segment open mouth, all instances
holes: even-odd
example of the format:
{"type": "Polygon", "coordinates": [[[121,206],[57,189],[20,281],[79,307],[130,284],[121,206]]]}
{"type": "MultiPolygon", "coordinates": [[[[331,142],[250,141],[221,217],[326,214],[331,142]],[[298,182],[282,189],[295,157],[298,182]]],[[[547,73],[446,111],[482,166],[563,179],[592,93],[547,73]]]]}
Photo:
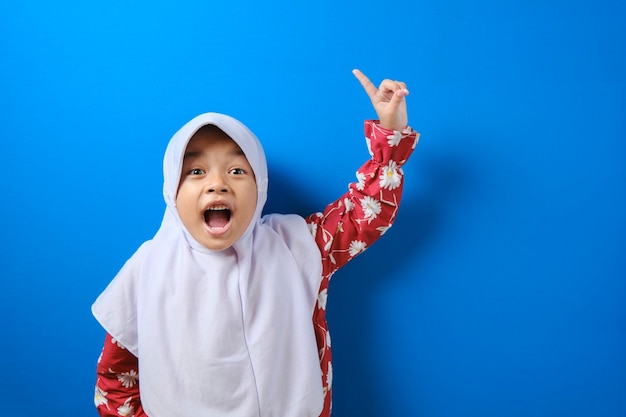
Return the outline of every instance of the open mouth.
{"type": "Polygon", "coordinates": [[[223,205],[218,205],[208,208],[204,213],[204,220],[207,226],[211,228],[222,228],[226,226],[229,222],[231,217],[231,210],[227,206],[223,205]]]}

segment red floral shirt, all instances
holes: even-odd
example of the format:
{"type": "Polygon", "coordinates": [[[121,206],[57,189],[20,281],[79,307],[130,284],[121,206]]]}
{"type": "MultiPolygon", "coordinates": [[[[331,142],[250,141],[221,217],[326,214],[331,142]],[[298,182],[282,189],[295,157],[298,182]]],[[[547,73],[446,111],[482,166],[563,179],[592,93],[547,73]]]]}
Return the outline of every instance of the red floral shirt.
{"type": "MultiPolygon", "coordinates": [[[[313,322],[319,355],[324,395],[324,407],[320,417],[330,417],[332,404],[331,399],[333,373],[331,358],[331,344],[326,317],[326,304],[330,278],[337,270],[374,243],[393,224],[398,211],[403,185],[403,172],[401,168],[415,148],[419,135],[409,128],[401,132],[383,129],[374,121],[365,121],[365,135],[371,157],[356,173],[358,181],[350,184],[347,192],[340,198],[326,207],[323,213],[316,213],[307,217],[306,221],[322,255],[322,279],[313,316],[313,322]]],[[[94,404],[101,416],[111,416],[146,417],[141,405],[137,358],[107,333],[103,350],[98,362],[94,404]]]]}

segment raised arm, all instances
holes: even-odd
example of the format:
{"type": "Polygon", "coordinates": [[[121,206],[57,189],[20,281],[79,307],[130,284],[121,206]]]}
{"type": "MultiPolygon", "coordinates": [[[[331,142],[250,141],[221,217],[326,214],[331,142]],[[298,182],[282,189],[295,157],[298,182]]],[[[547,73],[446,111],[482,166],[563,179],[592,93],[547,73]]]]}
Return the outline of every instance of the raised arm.
{"type": "Polygon", "coordinates": [[[348,192],[331,204],[322,212],[311,215],[307,219],[322,253],[324,277],[328,278],[339,268],[373,244],[394,222],[399,206],[402,192],[404,175],[401,167],[406,162],[416,145],[419,135],[406,125],[407,121],[406,97],[408,93],[404,82],[384,80],[377,89],[360,70],[353,70],[354,74],[361,83],[371,100],[380,121],[365,121],[366,142],[372,158],[357,170],[357,182],[349,184],[348,192]]]}
{"type": "Polygon", "coordinates": [[[356,171],[357,182],[349,184],[348,191],[336,201],[328,205],[323,212],[313,214],[306,219],[322,255],[322,271],[323,275],[313,316],[313,320],[320,361],[324,394],[324,407],[320,417],[330,416],[332,389],[332,357],[326,313],[329,280],[335,271],[372,245],[394,223],[400,203],[404,175],[401,168],[415,148],[419,135],[407,126],[406,97],[408,91],[402,82],[384,80],[377,89],[362,72],[355,70],[354,74],[359,80],[370,98],[380,121],[365,121],[365,138],[371,158],[356,171]]]}

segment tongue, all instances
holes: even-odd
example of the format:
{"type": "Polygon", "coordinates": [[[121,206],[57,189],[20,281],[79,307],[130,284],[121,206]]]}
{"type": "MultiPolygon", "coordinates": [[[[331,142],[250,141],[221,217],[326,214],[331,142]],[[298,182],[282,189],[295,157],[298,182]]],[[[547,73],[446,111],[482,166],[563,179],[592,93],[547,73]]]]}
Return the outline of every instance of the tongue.
{"type": "Polygon", "coordinates": [[[211,210],[207,212],[207,217],[206,221],[209,227],[224,227],[228,223],[229,219],[229,214],[228,210],[211,210]]]}

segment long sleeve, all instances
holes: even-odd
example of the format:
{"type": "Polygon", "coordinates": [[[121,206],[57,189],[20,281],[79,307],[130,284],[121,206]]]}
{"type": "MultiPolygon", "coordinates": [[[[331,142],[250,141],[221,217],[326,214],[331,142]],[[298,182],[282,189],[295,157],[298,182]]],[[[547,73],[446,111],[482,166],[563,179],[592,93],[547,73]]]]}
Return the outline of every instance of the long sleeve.
{"type": "Polygon", "coordinates": [[[340,198],[327,206],[323,213],[315,213],[306,219],[322,252],[324,276],[328,277],[354,257],[368,248],[391,227],[397,215],[403,187],[403,174],[402,167],[416,146],[419,135],[408,127],[401,132],[384,129],[374,121],[365,121],[365,134],[371,159],[361,166],[356,174],[358,182],[349,184],[349,190],[340,198]]]}
{"type": "Polygon", "coordinates": [[[138,359],[108,334],[105,339],[103,350],[98,362],[94,402],[100,416],[107,417],[119,416],[130,417],[146,417],[141,405],[139,394],[138,367],[138,359]]]}
{"type": "Polygon", "coordinates": [[[401,132],[384,129],[375,121],[365,121],[365,136],[371,158],[360,167],[356,174],[358,181],[350,184],[346,193],[337,200],[327,206],[323,212],[313,214],[306,219],[322,254],[323,278],[319,289],[318,300],[314,313],[313,320],[319,353],[323,387],[325,395],[324,408],[319,417],[330,417],[333,370],[332,365],[331,342],[326,319],[326,303],[330,278],[342,266],[369,247],[392,226],[398,212],[403,186],[403,175],[402,166],[410,156],[420,136],[408,127],[401,132]]]}

